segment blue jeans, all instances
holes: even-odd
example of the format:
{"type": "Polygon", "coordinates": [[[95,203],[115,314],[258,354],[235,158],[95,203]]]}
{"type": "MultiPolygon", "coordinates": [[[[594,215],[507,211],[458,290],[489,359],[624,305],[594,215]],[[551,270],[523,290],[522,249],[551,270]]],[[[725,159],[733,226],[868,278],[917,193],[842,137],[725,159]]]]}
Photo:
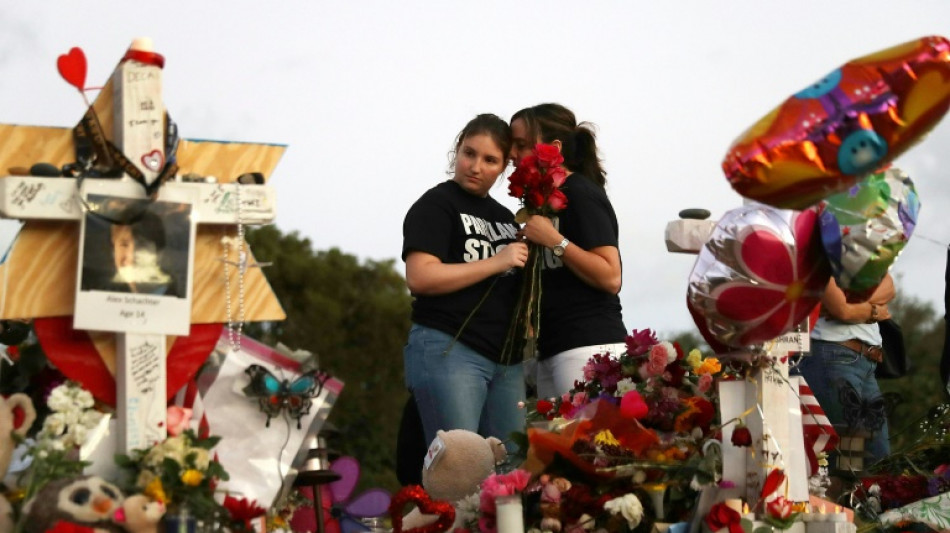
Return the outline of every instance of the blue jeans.
{"type": "Polygon", "coordinates": [[[883,425],[874,428],[880,421],[880,416],[868,416],[872,406],[883,409],[880,390],[874,374],[877,364],[858,352],[836,343],[811,339],[811,355],[803,357],[797,368],[798,372],[804,377],[831,423],[837,427],[847,427],[849,418],[853,422],[858,419],[858,424],[873,433],[865,442],[866,465],[870,465],[888,455],[890,451],[887,419],[883,416],[883,425]],[[841,392],[849,386],[854,388],[857,397],[841,392]],[[859,410],[866,414],[858,415],[859,410]]]}
{"type": "Polygon", "coordinates": [[[427,443],[431,443],[438,430],[464,429],[478,433],[485,437],[494,436],[505,442],[510,454],[518,449],[510,440],[511,432],[525,432],[525,409],[518,404],[525,401],[524,375],[521,364],[501,365],[490,360],[457,341],[448,354],[443,354],[454,337],[439,330],[413,324],[404,351],[404,364],[406,384],[415,396],[427,443]]]}

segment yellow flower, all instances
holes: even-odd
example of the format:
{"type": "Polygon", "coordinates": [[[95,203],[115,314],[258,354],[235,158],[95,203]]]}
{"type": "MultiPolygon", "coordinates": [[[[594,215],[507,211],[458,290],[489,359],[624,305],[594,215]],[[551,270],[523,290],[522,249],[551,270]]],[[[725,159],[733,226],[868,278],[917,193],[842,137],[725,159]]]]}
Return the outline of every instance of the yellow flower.
{"type": "Polygon", "coordinates": [[[182,482],[186,485],[192,486],[196,486],[200,484],[204,478],[204,474],[197,470],[193,469],[189,469],[181,474],[181,478],[182,482]]]}
{"type": "Polygon", "coordinates": [[[619,445],[619,441],[615,438],[609,430],[603,430],[596,434],[594,438],[594,442],[599,445],[612,445],[616,446],[619,445]]]}
{"type": "Polygon", "coordinates": [[[686,362],[690,365],[691,369],[695,372],[697,367],[702,363],[702,354],[699,349],[694,349],[689,352],[686,358],[686,362]]]}
{"type": "Polygon", "coordinates": [[[721,365],[718,359],[714,357],[710,357],[703,360],[701,365],[695,369],[695,373],[699,375],[706,374],[715,374],[721,372],[721,365]]]}
{"type": "Polygon", "coordinates": [[[163,504],[168,504],[168,499],[164,491],[161,480],[160,478],[156,477],[148,483],[144,490],[144,494],[163,504]]]}

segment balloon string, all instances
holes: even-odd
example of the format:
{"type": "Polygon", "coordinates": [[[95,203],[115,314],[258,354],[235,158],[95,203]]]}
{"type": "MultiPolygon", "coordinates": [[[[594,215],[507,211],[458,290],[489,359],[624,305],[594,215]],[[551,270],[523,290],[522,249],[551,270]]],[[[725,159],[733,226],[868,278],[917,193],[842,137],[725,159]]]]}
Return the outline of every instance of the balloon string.
{"type": "Polygon", "coordinates": [[[936,239],[923,235],[919,233],[915,233],[913,236],[914,239],[921,239],[928,242],[939,245],[945,248],[950,249],[950,244],[945,243],[936,239]]]}

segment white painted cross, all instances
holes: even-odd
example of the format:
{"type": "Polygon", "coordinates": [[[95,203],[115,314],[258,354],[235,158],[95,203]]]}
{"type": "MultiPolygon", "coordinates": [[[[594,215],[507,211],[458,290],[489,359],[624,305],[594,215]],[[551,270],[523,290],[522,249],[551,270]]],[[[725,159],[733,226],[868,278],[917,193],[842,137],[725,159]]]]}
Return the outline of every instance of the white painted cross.
{"type": "MultiPolygon", "coordinates": [[[[186,319],[184,331],[152,331],[131,326],[117,333],[116,381],[117,385],[118,449],[123,452],[145,447],[166,438],[166,370],[165,366],[166,334],[189,334],[186,319]]],[[[165,163],[165,113],[162,101],[162,66],[136,60],[137,55],[131,53],[114,71],[112,80],[114,110],[113,139],[119,150],[142,172],[146,185],[155,180],[165,163]]],[[[145,198],[144,190],[126,174],[122,179],[84,179],[80,191],[76,180],[59,177],[13,176],[0,177],[0,216],[14,219],[85,220],[82,199],[89,192],[104,194],[114,192],[120,196],[145,198]]],[[[229,183],[184,183],[177,178],[160,186],[159,198],[192,197],[191,215],[199,224],[260,224],[272,222],[275,215],[273,189],[264,185],[229,183]]],[[[150,41],[136,40],[129,50],[150,53],[150,41]]],[[[185,303],[192,301],[190,288],[185,303]]],[[[195,246],[193,230],[190,248],[195,246]]],[[[187,308],[184,319],[191,315],[187,308]]],[[[239,275],[245,274],[240,266],[239,275]]]]}

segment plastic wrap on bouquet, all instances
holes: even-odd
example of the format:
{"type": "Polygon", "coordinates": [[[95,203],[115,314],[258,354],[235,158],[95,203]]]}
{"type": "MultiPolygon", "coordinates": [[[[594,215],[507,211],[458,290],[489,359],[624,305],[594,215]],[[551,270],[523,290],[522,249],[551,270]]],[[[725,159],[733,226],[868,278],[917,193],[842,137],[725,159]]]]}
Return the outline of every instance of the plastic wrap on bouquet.
{"type": "Polygon", "coordinates": [[[906,521],[921,522],[938,531],[945,531],[950,530],[950,493],[944,493],[915,502],[902,507],[884,512],[879,517],[880,522],[885,525],[895,525],[906,521]]]}
{"type": "Polygon", "coordinates": [[[838,286],[854,301],[865,301],[881,281],[911,236],[915,227],[920,206],[920,202],[913,181],[900,169],[892,168],[872,174],[845,191],[828,197],[822,204],[819,222],[822,241],[838,286]]]}
{"type": "Polygon", "coordinates": [[[280,382],[291,384],[301,376],[300,363],[248,337],[242,337],[240,351],[231,351],[226,330],[208,361],[208,366],[197,378],[206,420],[211,434],[221,437],[221,441],[214,451],[230,476],[219,488],[268,506],[274,502],[282,488],[288,490],[298,467],[302,466],[306,459],[307,448],[303,446],[306,436],[317,433],[322,427],[343,387],[343,383],[333,378],[327,378],[310,400],[310,408],[299,416],[300,425],[285,412],[271,418],[262,408],[258,398],[249,397],[244,391],[251,381],[248,368],[256,365],[268,371],[280,382]]]}
{"type": "Polygon", "coordinates": [[[733,188],[745,197],[779,207],[802,209],[833,193],[846,189],[863,176],[899,156],[936,125],[950,107],[950,40],[934,36],[915,40],[850,61],[792,96],[749,128],[729,148],[722,167],[733,188]]]}
{"type": "Polygon", "coordinates": [[[575,451],[575,444],[581,441],[592,441],[602,432],[609,432],[612,438],[616,440],[617,445],[637,456],[641,457],[645,451],[659,443],[659,439],[655,431],[645,428],[637,421],[622,416],[618,407],[605,399],[590,404],[577,413],[573,421],[558,430],[535,428],[528,428],[529,451],[527,459],[521,468],[536,474],[542,472],[558,455],[568,461],[586,475],[593,477],[611,477],[612,474],[599,471],[597,466],[575,451]]]}
{"type": "Polygon", "coordinates": [[[831,273],[821,245],[817,227],[818,209],[811,208],[803,211],[781,210],[762,204],[751,204],[726,212],[700,252],[690,276],[687,296],[688,304],[700,330],[727,346],[740,347],[767,342],[791,330],[806,318],[819,301],[831,273]]]}

